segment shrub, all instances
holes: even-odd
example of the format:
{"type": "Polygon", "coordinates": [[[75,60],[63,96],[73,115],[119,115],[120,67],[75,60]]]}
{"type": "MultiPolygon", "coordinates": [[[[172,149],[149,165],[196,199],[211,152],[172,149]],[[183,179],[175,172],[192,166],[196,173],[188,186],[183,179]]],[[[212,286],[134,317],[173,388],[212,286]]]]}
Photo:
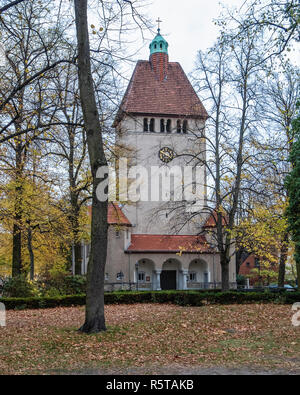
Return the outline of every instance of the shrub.
{"type": "Polygon", "coordinates": [[[86,276],[80,275],[69,275],[64,278],[65,290],[65,294],[67,295],[82,294],[86,292],[86,287],[87,283],[86,276]]]}
{"type": "Polygon", "coordinates": [[[60,289],[59,289],[52,287],[47,290],[44,290],[43,295],[45,297],[58,297],[63,295],[63,294],[60,289]]]}
{"type": "Polygon", "coordinates": [[[248,279],[244,276],[239,274],[236,277],[236,281],[238,286],[242,286],[246,285],[246,280],[248,279]]]}
{"type": "Polygon", "coordinates": [[[1,302],[4,303],[7,310],[12,309],[32,309],[47,308],[64,307],[80,305],[85,305],[86,295],[73,295],[71,296],[49,297],[42,297],[20,298],[0,298],[1,302]]]}
{"type": "Polygon", "coordinates": [[[69,274],[59,272],[54,275],[50,276],[43,276],[38,279],[37,283],[40,291],[43,296],[62,296],[67,295],[82,294],[86,292],[86,276],[77,275],[73,276],[69,274]]]}
{"type": "Polygon", "coordinates": [[[21,275],[9,278],[5,280],[4,279],[3,290],[3,297],[24,297],[24,298],[36,296],[38,295],[38,289],[33,282],[27,280],[27,276],[23,274],[21,275]]]}
{"type": "MultiPolygon", "coordinates": [[[[257,303],[269,303],[292,304],[300,301],[300,292],[287,292],[278,294],[269,292],[259,293],[254,292],[248,293],[234,291],[220,292],[215,293],[209,292],[185,291],[151,291],[129,292],[114,292],[105,294],[105,304],[123,304],[146,303],[171,303],[183,306],[201,306],[205,304],[234,304],[257,303]]],[[[26,309],[46,308],[61,307],[81,305],[85,305],[86,296],[83,293],[78,295],[71,295],[52,297],[11,298],[2,298],[0,301],[4,303],[7,309],[26,309]]]]}

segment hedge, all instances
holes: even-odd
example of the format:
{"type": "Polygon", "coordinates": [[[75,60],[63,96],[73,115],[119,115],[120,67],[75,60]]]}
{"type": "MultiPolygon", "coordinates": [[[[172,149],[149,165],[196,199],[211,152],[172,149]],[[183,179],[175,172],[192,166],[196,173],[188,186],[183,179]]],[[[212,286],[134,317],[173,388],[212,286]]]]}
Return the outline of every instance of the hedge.
{"type": "MultiPolygon", "coordinates": [[[[256,303],[269,303],[292,304],[296,302],[300,302],[300,292],[287,292],[279,294],[268,292],[263,293],[259,292],[244,293],[235,291],[219,292],[175,291],[130,291],[126,292],[121,292],[105,293],[105,304],[123,304],[146,303],[171,303],[183,306],[201,306],[205,304],[233,304],[256,303]]],[[[0,302],[4,303],[7,310],[12,309],[32,309],[77,306],[85,305],[85,301],[86,295],[78,295],[54,297],[9,298],[0,298],[0,302]]]]}
{"type": "Polygon", "coordinates": [[[55,297],[41,297],[19,298],[0,298],[0,302],[4,304],[7,310],[14,309],[33,309],[46,308],[63,307],[74,306],[85,305],[86,296],[82,294],[82,295],[63,296],[55,297]]]}

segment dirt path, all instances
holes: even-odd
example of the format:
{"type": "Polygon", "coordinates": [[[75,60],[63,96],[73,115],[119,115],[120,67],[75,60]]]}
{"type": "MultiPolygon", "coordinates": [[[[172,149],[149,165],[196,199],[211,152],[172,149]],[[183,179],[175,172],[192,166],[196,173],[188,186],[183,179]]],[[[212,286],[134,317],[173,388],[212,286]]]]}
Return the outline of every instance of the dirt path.
{"type": "Polygon", "coordinates": [[[185,366],[154,366],[152,367],[131,368],[123,369],[118,368],[102,369],[87,369],[72,371],[49,371],[48,374],[75,375],[173,375],[245,375],[300,375],[300,369],[293,370],[283,369],[270,370],[263,367],[261,368],[257,367],[253,368],[249,367],[234,368],[220,367],[222,366],[210,367],[193,366],[189,367],[185,366]]]}

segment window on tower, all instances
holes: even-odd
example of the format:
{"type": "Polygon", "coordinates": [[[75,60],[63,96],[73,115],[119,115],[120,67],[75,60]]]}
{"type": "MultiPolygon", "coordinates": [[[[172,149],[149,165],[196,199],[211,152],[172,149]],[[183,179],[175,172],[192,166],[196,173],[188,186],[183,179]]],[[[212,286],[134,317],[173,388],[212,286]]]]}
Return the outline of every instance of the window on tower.
{"type": "Polygon", "coordinates": [[[187,120],[184,120],[183,122],[183,126],[182,130],[185,135],[187,132],[188,127],[188,123],[187,120]]]}
{"type": "Polygon", "coordinates": [[[167,133],[171,133],[171,119],[169,119],[167,120],[166,129],[167,133]]]}
{"type": "Polygon", "coordinates": [[[155,132],[155,120],[153,117],[150,121],[150,132],[155,132]]]}
{"type": "Polygon", "coordinates": [[[143,125],[145,126],[143,128],[144,132],[148,132],[148,118],[144,118],[143,125]]]}
{"type": "Polygon", "coordinates": [[[163,133],[165,132],[165,123],[164,119],[161,119],[160,122],[160,132],[163,133]]]}
{"type": "Polygon", "coordinates": [[[182,129],[181,125],[181,121],[179,120],[177,120],[177,133],[181,133],[182,129]]]}

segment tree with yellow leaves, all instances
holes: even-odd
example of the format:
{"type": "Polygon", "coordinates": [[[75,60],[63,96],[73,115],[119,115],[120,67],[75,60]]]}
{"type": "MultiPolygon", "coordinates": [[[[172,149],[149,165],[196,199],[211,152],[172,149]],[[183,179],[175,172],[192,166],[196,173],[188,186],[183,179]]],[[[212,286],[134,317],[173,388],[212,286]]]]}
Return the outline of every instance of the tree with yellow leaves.
{"type": "MultiPolygon", "coordinates": [[[[22,187],[22,218],[18,226],[23,235],[21,244],[22,264],[21,273],[30,273],[30,278],[33,279],[35,274],[50,268],[54,270],[67,271],[66,265],[68,250],[68,246],[70,243],[70,224],[66,215],[64,215],[58,204],[54,191],[43,181],[29,177],[23,178],[22,187]]],[[[1,237],[3,242],[0,254],[3,257],[8,256],[12,246],[12,240],[9,238],[15,219],[14,213],[15,209],[14,204],[15,186],[13,180],[4,185],[1,185],[0,200],[0,208],[2,228],[1,237]]],[[[6,262],[5,275],[10,262],[6,262]]]]}
{"type": "Polygon", "coordinates": [[[287,221],[284,215],[286,204],[284,200],[279,200],[271,206],[264,206],[259,203],[255,203],[252,209],[248,211],[248,216],[242,219],[238,225],[234,228],[233,235],[237,244],[237,248],[252,254],[259,259],[259,268],[253,269],[251,274],[255,277],[258,276],[266,282],[277,280],[279,263],[282,258],[286,261],[289,245],[289,240],[286,240],[285,236],[287,232],[287,221]]]}
{"type": "Polygon", "coordinates": [[[24,228],[24,181],[28,175],[28,164],[31,160],[31,154],[35,149],[40,150],[40,146],[36,145],[37,138],[53,125],[53,109],[50,104],[44,100],[44,92],[49,76],[46,71],[52,70],[58,54],[56,44],[61,41],[64,30],[55,22],[50,23],[51,15],[49,8],[50,2],[37,2],[31,0],[16,3],[16,7],[9,8],[1,17],[0,23],[2,39],[5,43],[6,65],[0,68],[0,78],[1,82],[0,91],[0,142],[3,155],[0,159],[1,169],[15,189],[14,194],[11,198],[13,202],[12,243],[12,272],[13,276],[21,274],[22,268],[22,239],[24,228]],[[49,22],[46,28],[45,21],[49,22]]]}

